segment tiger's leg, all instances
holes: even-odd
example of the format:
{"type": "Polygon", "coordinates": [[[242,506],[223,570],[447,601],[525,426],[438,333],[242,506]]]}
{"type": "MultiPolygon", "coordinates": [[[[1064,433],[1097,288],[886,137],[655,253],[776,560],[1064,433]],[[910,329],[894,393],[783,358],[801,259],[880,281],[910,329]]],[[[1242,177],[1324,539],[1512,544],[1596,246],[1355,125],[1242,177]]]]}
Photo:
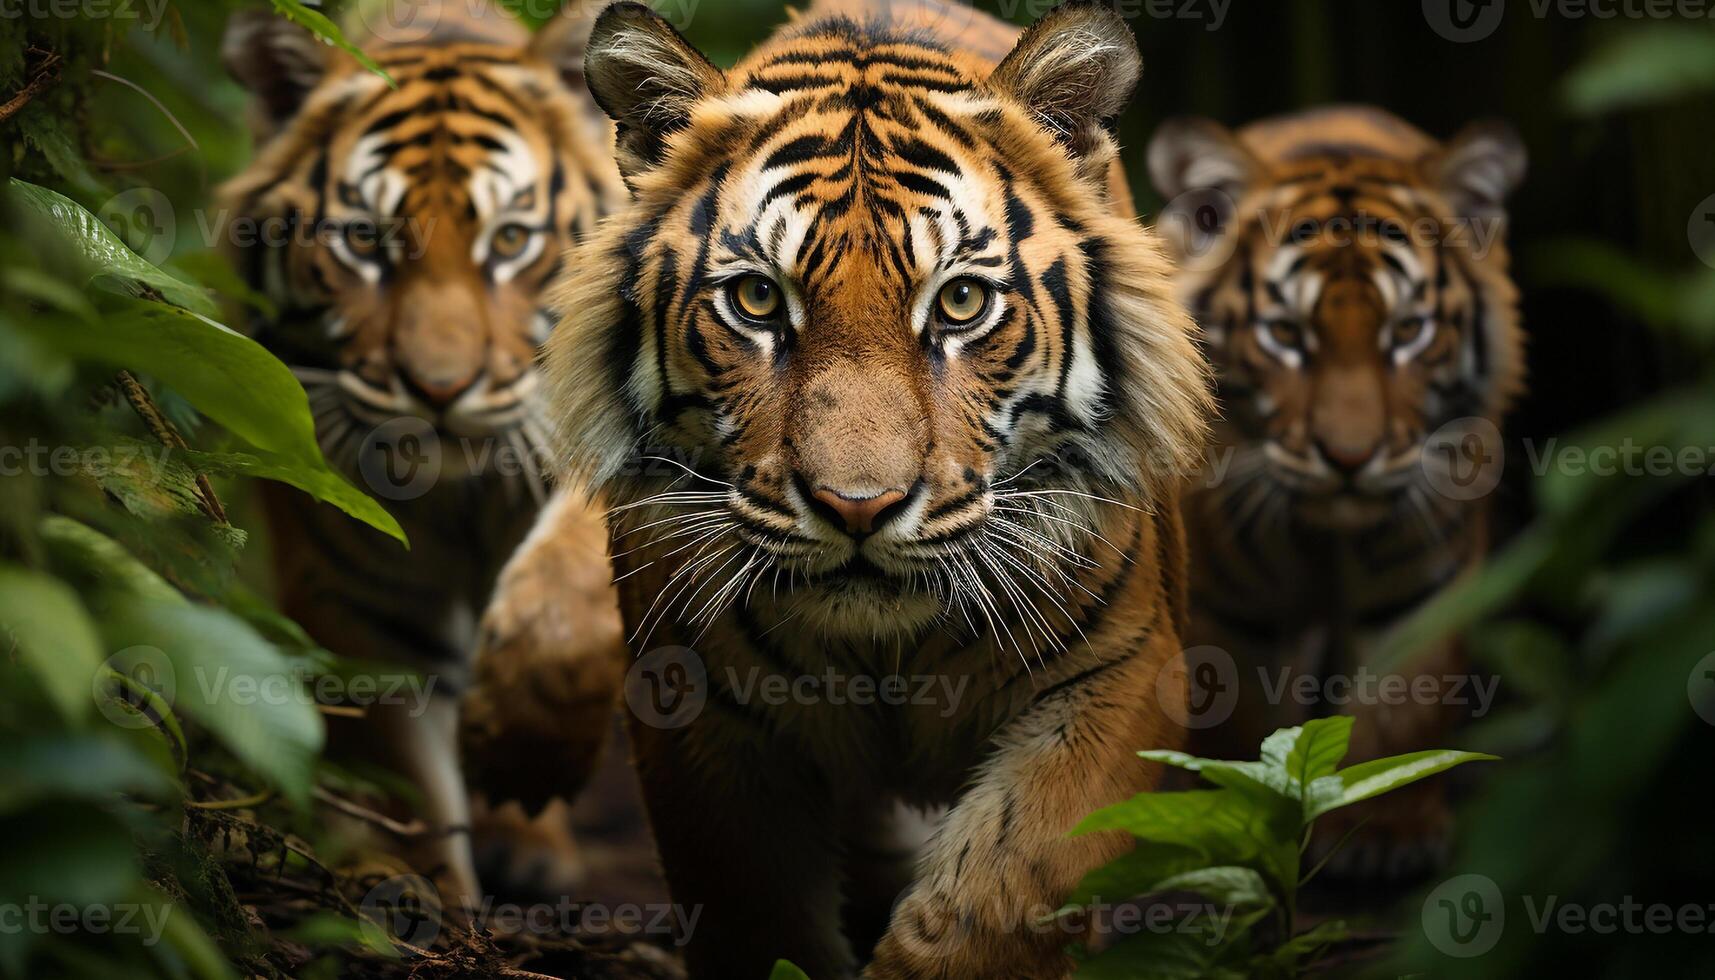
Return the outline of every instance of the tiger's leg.
{"type": "Polygon", "coordinates": [[[502,570],[480,627],[473,681],[463,703],[461,742],[472,786],[491,803],[476,829],[475,849],[490,857],[484,864],[521,871],[509,884],[553,895],[571,888],[583,863],[567,825],[567,808],[594,768],[606,738],[628,655],[606,548],[607,529],[601,512],[580,495],[564,489],[556,492],[529,535],[502,570]]]}
{"type": "MultiPolygon", "coordinates": [[[[288,488],[269,485],[263,490],[273,535],[276,584],[281,610],[330,651],[368,663],[396,665],[377,681],[376,696],[361,704],[362,718],[329,718],[329,752],[339,756],[355,756],[397,772],[421,795],[422,807],[414,813],[428,825],[428,833],[401,845],[413,867],[436,880],[444,906],[457,909],[479,896],[468,840],[468,797],[457,756],[457,691],[465,684],[472,618],[469,606],[455,588],[410,579],[410,557],[397,543],[288,488]]],[[[435,546],[431,535],[411,528],[420,554],[435,546]]]]}
{"type": "Polygon", "coordinates": [[[639,775],[678,920],[698,916],[685,942],[686,963],[692,980],[767,977],[776,959],[787,958],[818,980],[851,977],[855,967],[851,950],[841,932],[838,827],[821,780],[797,761],[766,753],[739,732],[736,746],[718,733],[718,725],[752,725],[748,719],[726,719],[712,703],[685,729],[662,730],[634,717],[631,723],[639,775]],[[711,739],[723,747],[711,752],[711,739]]]}
{"type": "Polygon", "coordinates": [[[1160,668],[1180,653],[1175,642],[1158,636],[1139,652],[1088,672],[1069,686],[1053,689],[996,737],[998,747],[944,821],[907,896],[897,905],[888,931],[864,975],[876,979],[1022,977],[1043,980],[1068,975],[1072,963],[1062,948],[1080,936],[1047,921],[1085,874],[1126,850],[1125,835],[1104,833],[1067,839],[1066,832],[1091,811],[1157,787],[1161,767],[1140,762],[1134,753],[1143,747],[1175,747],[1182,737],[1175,725],[1154,708],[1160,668]]]}

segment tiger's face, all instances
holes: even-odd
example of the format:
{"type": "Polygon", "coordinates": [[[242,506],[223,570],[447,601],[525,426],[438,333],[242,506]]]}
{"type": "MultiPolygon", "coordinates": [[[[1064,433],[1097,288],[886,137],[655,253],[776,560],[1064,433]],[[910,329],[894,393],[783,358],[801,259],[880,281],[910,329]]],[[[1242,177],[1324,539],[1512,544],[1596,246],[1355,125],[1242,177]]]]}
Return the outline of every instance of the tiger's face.
{"type": "Polygon", "coordinates": [[[963,595],[1076,551],[1063,527],[1099,523],[1084,504],[1155,499],[1198,446],[1207,392],[1186,319],[1163,296],[1164,269],[1152,238],[1133,222],[1115,217],[1104,186],[1114,146],[1102,123],[1121,109],[1137,75],[1136,47],[1122,21],[1094,7],[1070,7],[1036,25],[993,73],[923,38],[837,20],[812,22],[722,74],[644,8],[624,4],[604,15],[592,38],[588,73],[598,100],[620,123],[619,156],[637,199],[622,225],[581,251],[558,306],[589,313],[551,344],[549,360],[572,469],[628,499],[698,506],[663,526],[722,536],[713,556],[746,583],[776,571],[813,621],[867,634],[918,628],[963,595]],[[670,456],[687,470],[663,482],[627,462],[648,454],[670,456]]]}
{"type": "Polygon", "coordinates": [[[255,164],[224,191],[246,276],[278,306],[280,315],[260,325],[260,338],[293,365],[311,395],[325,452],[347,464],[368,431],[402,416],[425,420],[448,438],[497,442],[519,453],[528,471],[544,437],[533,355],[554,324],[540,297],[563,255],[624,193],[605,146],[609,135],[577,77],[560,69],[578,60],[586,34],[569,15],[534,38],[497,14],[478,21],[444,23],[442,32],[405,43],[373,43],[367,52],[391,75],[396,87],[346,58],[337,62],[298,27],[265,15],[237,17],[227,39],[229,65],[257,96],[267,141],[255,164]]]}
{"type": "Polygon", "coordinates": [[[1150,155],[1160,189],[1172,200],[1163,222],[1189,232],[1179,243],[1189,254],[1179,291],[1199,320],[1216,369],[1238,487],[1258,477],[1281,491],[1299,516],[1321,525],[1360,526],[1385,520],[1416,494],[1427,495],[1425,440],[1444,424],[1473,417],[1497,419],[1521,380],[1514,292],[1506,276],[1502,199],[1524,168],[1516,138],[1495,129],[1476,129],[1446,150],[1380,114],[1362,117],[1366,138],[1386,133],[1397,142],[1350,140],[1307,124],[1291,138],[1268,131],[1258,143],[1290,142],[1300,148],[1272,157],[1210,123],[1171,123],[1157,138],[1150,155]]]}

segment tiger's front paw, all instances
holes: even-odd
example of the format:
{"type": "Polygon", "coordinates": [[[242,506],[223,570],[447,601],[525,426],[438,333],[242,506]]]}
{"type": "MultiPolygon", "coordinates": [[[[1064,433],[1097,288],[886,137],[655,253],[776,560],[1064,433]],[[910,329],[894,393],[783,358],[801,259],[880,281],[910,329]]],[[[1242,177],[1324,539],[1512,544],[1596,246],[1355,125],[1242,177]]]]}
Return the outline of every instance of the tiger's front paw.
{"type": "Polygon", "coordinates": [[[521,551],[505,569],[482,621],[472,683],[461,707],[461,746],[471,785],[497,803],[515,799],[532,815],[557,796],[570,799],[591,771],[610,726],[613,707],[626,660],[623,629],[603,550],[561,538],[521,551]]]}
{"type": "Polygon", "coordinates": [[[944,978],[948,980],[1055,980],[1070,975],[1074,963],[1062,947],[1069,938],[1044,918],[1050,910],[1045,905],[1033,919],[1028,909],[1011,916],[1000,906],[1000,896],[990,895],[987,909],[982,902],[964,900],[941,891],[931,890],[911,893],[896,906],[889,927],[862,976],[868,980],[917,980],[921,978],[944,978]]]}

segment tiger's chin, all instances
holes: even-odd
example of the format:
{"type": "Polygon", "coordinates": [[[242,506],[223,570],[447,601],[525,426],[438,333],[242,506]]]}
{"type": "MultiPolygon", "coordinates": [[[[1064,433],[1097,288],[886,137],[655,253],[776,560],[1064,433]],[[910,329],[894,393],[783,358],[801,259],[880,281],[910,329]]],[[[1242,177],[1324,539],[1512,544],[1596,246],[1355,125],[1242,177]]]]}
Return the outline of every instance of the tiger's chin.
{"type": "Polygon", "coordinates": [[[1400,493],[1379,494],[1347,491],[1337,491],[1313,496],[1306,496],[1297,501],[1296,512],[1301,522],[1308,526],[1335,531],[1357,531],[1376,526],[1398,515],[1400,493]]]}
{"type": "Polygon", "coordinates": [[[819,575],[793,588],[788,602],[787,615],[795,617],[817,632],[842,639],[890,640],[909,639],[920,635],[940,618],[944,605],[941,597],[923,587],[921,579],[913,580],[883,573],[864,563],[867,567],[842,569],[819,575]]]}

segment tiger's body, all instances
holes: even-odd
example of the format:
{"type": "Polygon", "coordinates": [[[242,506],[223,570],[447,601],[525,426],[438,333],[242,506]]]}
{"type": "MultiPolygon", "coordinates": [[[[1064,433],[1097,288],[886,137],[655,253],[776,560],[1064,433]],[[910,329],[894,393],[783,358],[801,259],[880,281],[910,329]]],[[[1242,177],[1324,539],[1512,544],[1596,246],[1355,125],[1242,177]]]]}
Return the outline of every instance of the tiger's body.
{"type": "MultiPolygon", "coordinates": [[[[372,30],[354,21],[352,39],[391,75],[396,87],[293,26],[264,14],[236,14],[226,42],[228,66],[257,98],[259,151],[253,164],[221,191],[240,270],[280,311],[254,323],[256,336],[291,365],[308,390],[324,455],[361,485],[383,498],[410,538],[410,550],[295,492],[270,492],[267,501],[280,603],[320,643],[343,656],[402,665],[429,676],[429,704],[374,704],[354,732],[335,731],[335,744],[372,751],[415,785],[433,830],[423,867],[444,874],[451,901],[475,896],[466,794],[454,742],[457,696],[466,682],[480,614],[508,555],[523,538],[546,498],[546,420],[533,358],[554,323],[540,298],[563,253],[624,197],[608,147],[609,131],[578,76],[588,21],[571,12],[536,36],[495,8],[400,1],[366,8],[372,30]]],[[[619,628],[600,560],[600,516],[567,502],[565,524],[584,519],[597,543],[584,642],[615,643],[619,628]]]]}
{"type": "MultiPolygon", "coordinates": [[[[1249,753],[1268,732],[1322,714],[1355,713],[1354,760],[1439,746],[1470,693],[1457,643],[1443,644],[1399,669],[1396,685],[1434,683],[1433,695],[1387,695],[1361,679],[1400,622],[1477,566],[1488,545],[1488,510],[1478,481],[1498,478],[1498,461],[1459,457],[1468,435],[1492,458],[1501,453],[1496,427],[1523,384],[1523,337],[1507,267],[1502,200],[1523,174],[1523,150],[1508,130],[1475,126],[1445,147],[1379,109],[1334,107],[1256,123],[1231,133],[1208,121],[1169,123],[1150,152],[1156,186],[1171,200],[1164,221],[1184,229],[1178,294],[1198,319],[1217,374],[1223,413],[1210,466],[1185,501],[1193,557],[1191,646],[1215,646],[1232,657],[1207,674],[1213,687],[1237,684],[1236,701],[1209,690],[1194,699],[1219,708],[1202,734],[1211,754],[1249,753]]],[[[1372,821],[1332,867],[1352,873],[1406,875],[1428,869],[1445,843],[1447,812],[1435,782],[1360,815],[1372,821]]]]}
{"type": "Polygon", "coordinates": [[[819,978],[852,975],[876,937],[842,934],[842,919],[885,923],[865,976],[1047,977],[1065,974],[1075,930],[1043,923],[1085,872],[1127,847],[1121,835],[1063,836],[1085,813],[1153,786],[1159,772],[1131,754],[1181,738],[1160,707],[1177,697],[1184,552],[1175,487],[1199,453],[1211,396],[1186,316],[1168,300],[1168,266],[1111,181],[1116,148],[1107,129],[1137,80],[1136,43],[1111,10],[1071,3],[1023,34],[957,4],[819,3],[729,71],[717,70],[660,19],[634,3],[609,8],[591,37],[588,77],[599,102],[619,122],[618,155],[633,205],[578,251],[555,301],[578,315],[549,344],[548,366],[568,473],[609,496],[614,567],[636,664],[627,687],[637,765],[674,902],[704,910],[686,952],[695,977],[761,976],[782,956],[819,978]],[[891,882],[871,858],[898,805],[948,808],[912,875],[891,882]],[[879,911],[841,907],[873,895],[879,911]]]}

